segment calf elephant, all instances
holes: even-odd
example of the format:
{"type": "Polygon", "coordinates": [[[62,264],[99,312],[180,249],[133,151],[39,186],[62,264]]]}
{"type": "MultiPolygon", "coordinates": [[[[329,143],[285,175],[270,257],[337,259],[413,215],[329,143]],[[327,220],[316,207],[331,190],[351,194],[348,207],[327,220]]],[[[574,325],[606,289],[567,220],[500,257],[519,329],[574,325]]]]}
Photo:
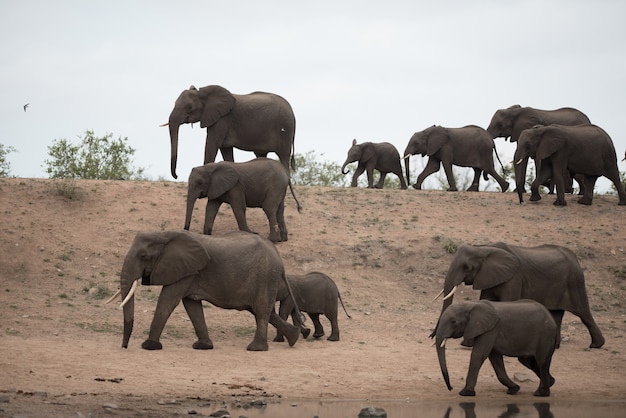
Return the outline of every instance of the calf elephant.
{"type": "Polygon", "coordinates": [[[171,143],[171,175],[177,179],[176,171],[179,127],[183,124],[200,122],[201,128],[207,128],[204,158],[204,164],[214,162],[219,148],[225,161],[233,161],[233,148],[254,152],[257,157],[266,157],[269,152],[275,152],[284,166],[289,170],[290,161],[293,168],[294,160],[292,153],[295,135],[295,117],[290,104],[282,97],[272,93],[258,92],[243,95],[233,94],[223,87],[215,85],[198,88],[192,86],[180,94],[165,126],[169,125],[169,131],[171,143]]]}
{"type": "Polygon", "coordinates": [[[449,185],[448,191],[457,191],[456,184],[452,170],[452,165],[474,168],[475,176],[471,186],[467,191],[479,191],[480,172],[484,171],[485,179],[487,174],[491,175],[498,183],[503,193],[508,189],[509,183],[494,170],[493,155],[495,148],[494,142],[483,128],[471,125],[460,128],[447,128],[433,125],[433,126],[414,134],[409,141],[404,153],[405,165],[407,179],[410,183],[409,172],[410,168],[409,157],[415,154],[428,155],[429,159],[427,165],[419,175],[417,181],[413,187],[417,189],[421,189],[422,182],[430,175],[438,171],[442,163],[449,185]]]}
{"type": "Polygon", "coordinates": [[[535,391],[534,396],[549,396],[551,387],[556,380],[550,375],[550,365],[556,342],[557,326],[550,314],[544,306],[533,300],[519,300],[512,302],[492,302],[488,301],[468,302],[454,305],[443,312],[439,320],[435,341],[438,357],[444,380],[449,390],[452,390],[446,363],[445,348],[446,339],[463,337],[474,341],[464,389],[458,393],[463,396],[474,396],[479,371],[485,360],[489,358],[498,379],[508,389],[507,393],[514,394],[521,388],[507,376],[502,355],[517,357],[522,364],[532,370],[540,379],[539,388],[535,391]]]}
{"type": "Polygon", "coordinates": [[[592,205],[594,187],[598,177],[605,176],[613,182],[619,197],[619,205],[626,205],[626,193],[620,179],[620,175],[617,163],[617,155],[612,140],[604,130],[594,125],[567,126],[561,125],[537,126],[523,131],[519,139],[514,159],[516,161],[515,172],[519,201],[523,202],[521,187],[524,181],[522,170],[519,163],[530,156],[535,158],[537,167],[538,176],[531,186],[531,201],[539,201],[541,197],[538,192],[539,185],[549,178],[553,178],[556,185],[557,198],[553,205],[565,206],[566,202],[564,198],[565,188],[564,176],[568,173],[576,173],[583,176],[583,196],[577,200],[579,204],[592,205]]]}
{"type": "MultiPolygon", "coordinates": [[[[552,312],[558,328],[559,334],[564,310],[578,316],[587,327],[592,339],[590,348],[601,348],[605,340],[590,311],[583,271],[574,253],[565,247],[547,244],[535,247],[521,247],[499,242],[491,245],[461,246],[453,259],[446,275],[442,292],[445,296],[442,308],[442,314],[452,303],[454,294],[460,284],[472,285],[474,289],[481,290],[480,299],[495,301],[512,301],[520,299],[531,299],[539,302],[552,312]]],[[[430,336],[435,336],[436,330],[430,336]]]]}
{"type": "Polygon", "coordinates": [[[207,198],[204,233],[211,235],[215,218],[222,203],[229,203],[233,211],[240,230],[250,232],[245,215],[246,207],[261,207],[268,218],[270,231],[269,238],[272,242],[288,241],[288,232],[284,217],[284,201],[288,185],[300,211],[301,207],[293,191],[288,171],[277,161],[266,158],[258,158],[248,162],[238,163],[223,161],[193,168],[189,176],[186,215],[184,229],[189,230],[194,205],[196,200],[202,198],[207,198]]]}
{"type": "MultiPolygon", "coordinates": [[[[338,301],[340,302],[347,316],[351,318],[347,311],[335,282],[328,275],[318,272],[312,272],[302,276],[292,275],[286,276],[295,297],[295,300],[300,311],[308,313],[315,326],[313,337],[320,338],[325,334],[319,319],[320,314],[324,314],[330,322],[332,330],[328,341],[339,341],[340,335],[338,324],[338,301]]],[[[289,294],[288,289],[284,284],[279,284],[277,299],[280,303],[279,316],[285,320],[291,313],[295,325],[301,325],[295,311],[295,306],[289,294]]],[[[274,341],[280,342],[284,341],[282,330],[278,330],[274,341]]],[[[301,326],[301,331],[304,337],[308,336],[310,330],[301,326]]]]}
{"type": "Polygon", "coordinates": [[[299,339],[299,329],[281,319],[274,311],[278,283],[282,282],[289,289],[280,255],[272,243],[256,235],[238,231],[221,236],[209,236],[180,231],[159,231],[155,232],[141,232],[137,234],[124,260],[120,280],[120,289],[108,302],[121,295],[123,299],[124,333],[122,347],[127,348],[134,321],[134,295],[138,281],[145,285],[155,285],[162,286],[147,340],[142,345],[143,349],[154,350],[161,349],[160,337],[167,320],[181,300],[199,339],[193,345],[193,349],[212,349],[213,344],[209,337],[202,306],[203,299],[223,309],[247,310],[255,316],[256,330],[253,340],[246,349],[253,351],[268,351],[267,330],[269,322],[286,335],[291,346],[299,339]]]}
{"type": "MultiPolygon", "coordinates": [[[[558,124],[571,126],[575,125],[591,123],[588,117],[582,112],[573,108],[562,108],[554,110],[543,110],[530,107],[522,107],[519,105],[513,105],[508,108],[497,110],[493,116],[487,129],[488,132],[492,138],[502,137],[509,138],[511,142],[516,142],[523,131],[534,126],[539,124],[543,125],[558,124]]],[[[528,158],[520,162],[520,171],[525,179],[527,168],[528,158]]],[[[524,185],[522,185],[521,192],[525,192],[524,185]]],[[[568,187],[571,189],[571,179],[568,187]]]]}
{"type": "Polygon", "coordinates": [[[385,142],[380,143],[366,142],[358,144],[354,138],[346,159],[342,166],[341,170],[344,175],[350,173],[344,169],[349,164],[353,162],[358,162],[358,166],[353,175],[351,187],[356,187],[358,178],[365,170],[367,174],[368,188],[383,188],[386,175],[391,172],[398,176],[401,185],[401,189],[406,189],[407,187],[402,171],[400,156],[396,148],[392,144],[385,142]],[[380,175],[379,182],[374,186],[373,170],[379,171],[380,175]]]}

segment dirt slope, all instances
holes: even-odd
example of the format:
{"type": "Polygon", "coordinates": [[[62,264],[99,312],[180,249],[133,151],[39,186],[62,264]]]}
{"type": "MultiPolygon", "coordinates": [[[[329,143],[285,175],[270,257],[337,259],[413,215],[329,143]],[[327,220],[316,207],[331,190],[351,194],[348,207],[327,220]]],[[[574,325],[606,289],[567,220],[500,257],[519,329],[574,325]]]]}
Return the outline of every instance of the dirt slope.
{"type": "MultiPolygon", "coordinates": [[[[592,207],[577,205],[571,195],[566,208],[555,208],[549,195],[537,204],[518,205],[515,194],[295,187],[305,212],[298,214],[290,195],[286,204],[290,241],[277,245],[288,272],[296,274],[319,269],[335,279],[353,319],[340,315],[341,341],[301,340],[292,349],[285,343],[271,343],[269,352],[251,353],[244,349],[251,339],[255,325],[250,314],[206,306],[205,312],[215,350],[193,351],[194,331],[182,307],[177,308],[165,329],[162,351],[148,352],[139,348],[149,326],[159,288],[139,288],[135,329],[128,350],[121,350],[122,313],[116,304],[103,306],[102,302],[118,288],[118,275],[126,252],[137,230],[179,229],[183,227],[186,184],[169,182],[81,181],[74,184],[49,180],[0,179],[0,371],[0,389],[10,402],[0,404],[0,411],[23,411],[40,406],[124,402],[139,410],[159,399],[182,398],[216,399],[238,397],[305,399],[459,399],[470,353],[455,341],[448,344],[448,358],[454,392],[446,391],[428,335],[435,325],[441,304],[432,300],[439,290],[453,255],[447,251],[455,246],[500,241],[527,246],[549,243],[567,246],[577,254],[585,270],[591,309],[608,342],[602,349],[588,350],[589,334],[578,318],[566,313],[563,326],[564,343],[554,356],[552,371],[557,380],[552,396],[556,399],[624,399],[626,360],[622,344],[626,326],[626,208],[618,206],[616,196],[597,196],[592,207]]],[[[483,399],[508,399],[488,363],[482,369],[476,392],[483,399]]],[[[237,228],[230,208],[224,204],[214,226],[216,235],[237,228]]],[[[250,226],[266,236],[268,224],[260,208],[247,211],[250,226]]],[[[532,400],[537,381],[523,384],[517,400],[532,400]]],[[[203,202],[195,210],[191,231],[202,231],[203,202]]],[[[507,361],[509,375],[527,372],[518,362],[507,361]]],[[[455,300],[476,299],[477,293],[467,286],[455,300]]]]}

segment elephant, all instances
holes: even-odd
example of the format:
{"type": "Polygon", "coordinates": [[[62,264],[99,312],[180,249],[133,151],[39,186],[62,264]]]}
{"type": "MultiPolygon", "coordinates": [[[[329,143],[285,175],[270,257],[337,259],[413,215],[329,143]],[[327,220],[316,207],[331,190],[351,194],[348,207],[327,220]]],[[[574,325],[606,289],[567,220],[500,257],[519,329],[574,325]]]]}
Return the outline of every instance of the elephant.
{"type": "MultiPolygon", "coordinates": [[[[530,107],[523,107],[519,105],[514,105],[508,108],[497,110],[493,116],[487,129],[488,132],[492,138],[502,137],[509,138],[510,142],[516,142],[523,131],[538,124],[546,125],[553,124],[558,124],[571,126],[575,125],[591,123],[588,117],[582,112],[574,108],[567,107],[554,110],[543,110],[530,107]]],[[[520,172],[526,177],[528,159],[524,159],[520,164],[520,172]]],[[[523,184],[521,192],[525,192],[523,184]]],[[[571,180],[570,178],[569,189],[571,189],[571,180]]]]}
{"type": "Polygon", "coordinates": [[[134,322],[134,296],[139,280],[144,285],[157,285],[162,286],[147,339],[142,344],[142,348],[149,350],[159,350],[163,347],[159,340],[167,320],[181,300],[194,328],[198,339],[193,345],[193,349],[213,349],[213,343],[209,337],[202,306],[203,299],[223,309],[247,310],[255,316],[256,330],[253,341],[246,348],[251,351],[268,351],[267,330],[269,322],[286,335],[289,343],[292,347],[299,338],[300,330],[282,319],[274,311],[278,283],[282,281],[290,289],[285,277],[283,263],[277,250],[271,242],[257,235],[239,231],[219,236],[209,236],[180,231],[150,231],[137,233],[123,263],[120,279],[120,288],[107,303],[122,295],[124,326],[122,347],[127,349],[134,322]]]}
{"type": "MultiPolygon", "coordinates": [[[[340,302],[347,316],[351,318],[347,311],[335,282],[326,274],[319,272],[311,272],[304,275],[286,275],[287,279],[293,292],[299,310],[308,314],[314,324],[315,329],[313,337],[320,338],[325,334],[319,319],[320,314],[324,314],[329,319],[332,329],[331,334],[327,339],[331,341],[339,341],[340,335],[338,324],[338,301],[340,302]]],[[[295,306],[289,296],[288,288],[281,283],[278,288],[277,299],[280,303],[279,316],[286,320],[290,313],[294,319],[294,324],[298,325],[298,319],[295,314],[295,306]]],[[[281,332],[279,329],[274,341],[279,342],[285,341],[281,332]]],[[[301,326],[301,331],[304,338],[308,336],[310,330],[301,326]]]]}
{"type": "MultiPolygon", "coordinates": [[[[472,285],[474,289],[481,290],[480,299],[495,301],[512,301],[520,299],[533,299],[544,305],[553,314],[558,332],[557,348],[560,344],[560,327],[565,310],[579,317],[588,329],[592,339],[590,348],[601,348],[604,344],[605,340],[591,313],[585,285],[584,274],[575,254],[567,248],[561,246],[546,244],[534,247],[521,247],[498,242],[485,245],[466,245],[459,247],[446,275],[443,289],[439,295],[445,294],[442,310],[442,314],[452,303],[454,294],[460,284],[472,285]]],[[[435,335],[436,329],[430,336],[435,335]]]]}
{"type": "Polygon", "coordinates": [[[243,231],[252,232],[248,227],[245,214],[247,207],[262,207],[268,219],[270,230],[269,239],[274,242],[288,241],[288,232],[284,217],[284,201],[288,185],[296,202],[299,213],[302,209],[293,190],[288,170],[277,161],[261,157],[247,162],[239,163],[224,161],[216,163],[210,163],[193,168],[189,176],[186,215],[184,229],[189,231],[194,204],[197,199],[207,198],[205,221],[203,233],[211,236],[215,218],[222,203],[229,203],[237,221],[239,229],[243,231]]]}
{"type": "Polygon", "coordinates": [[[354,173],[352,178],[351,187],[356,187],[358,178],[365,170],[367,174],[368,188],[375,188],[382,189],[386,175],[391,172],[398,176],[400,181],[401,189],[407,189],[407,185],[403,176],[400,156],[397,150],[393,144],[386,142],[377,143],[371,142],[364,142],[358,145],[356,139],[353,139],[351,148],[348,150],[347,157],[341,168],[342,174],[346,175],[350,171],[345,169],[347,165],[353,162],[358,162],[358,166],[354,173]],[[380,172],[380,179],[374,187],[374,178],[373,173],[375,169],[380,172]]]}
{"type": "Polygon", "coordinates": [[[232,147],[247,151],[253,151],[257,157],[266,157],[269,152],[275,152],[284,166],[289,170],[290,165],[295,168],[293,153],[295,133],[295,118],[291,105],[282,96],[264,92],[255,92],[243,95],[233,94],[222,86],[211,85],[198,89],[193,86],[181,93],[177,99],[169,117],[169,122],[160,126],[169,126],[171,145],[171,175],[177,179],[176,172],[179,128],[181,124],[200,122],[201,128],[207,128],[204,163],[214,162],[219,148],[225,161],[234,161],[232,147]]]}
{"type": "Polygon", "coordinates": [[[412,187],[419,190],[425,178],[439,170],[441,163],[443,165],[449,185],[448,191],[456,191],[457,189],[452,169],[452,165],[471,167],[475,170],[475,176],[472,185],[467,191],[479,191],[480,174],[484,171],[485,180],[487,173],[495,178],[503,192],[508,191],[509,183],[495,171],[493,160],[493,153],[495,149],[494,141],[483,128],[473,125],[457,128],[448,128],[434,125],[424,130],[415,133],[410,139],[404,153],[406,176],[410,184],[410,172],[409,156],[417,154],[429,157],[427,165],[419,175],[417,181],[412,187]]]}
{"type": "Polygon", "coordinates": [[[550,365],[556,344],[557,326],[553,318],[544,306],[534,300],[522,299],[510,302],[493,302],[484,300],[476,302],[467,302],[453,305],[440,315],[435,341],[438,358],[443,377],[448,389],[452,390],[446,363],[445,344],[448,338],[464,338],[474,340],[465,386],[458,394],[465,396],[475,396],[475,387],[480,369],[485,360],[489,358],[498,379],[508,389],[507,394],[516,394],[521,387],[511,380],[506,373],[503,356],[517,357],[519,362],[534,372],[540,379],[539,387],[533,395],[546,397],[550,395],[550,388],[556,380],[550,375],[550,365]]]}
{"type": "Polygon", "coordinates": [[[541,197],[538,192],[539,185],[547,178],[554,178],[556,186],[557,198],[553,205],[563,206],[567,204],[564,198],[565,186],[564,176],[568,173],[576,173],[583,176],[583,196],[577,200],[579,204],[592,205],[594,187],[598,176],[604,176],[611,180],[615,186],[619,197],[619,205],[626,205],[626,193],[621,182],[617,161],[617,154],[610,136],[601,128],[591,124],[572,126],[558,125],[554,124],[546,126],[539,125],[523,131],[518,141],[514,159],[516,161],[515,172],[519,201],[523,202],[521,187],[524,181],[520,162],[529,157],[535,158],[538,176],[531,186],[531,201],[539,201],[541,197]]]}

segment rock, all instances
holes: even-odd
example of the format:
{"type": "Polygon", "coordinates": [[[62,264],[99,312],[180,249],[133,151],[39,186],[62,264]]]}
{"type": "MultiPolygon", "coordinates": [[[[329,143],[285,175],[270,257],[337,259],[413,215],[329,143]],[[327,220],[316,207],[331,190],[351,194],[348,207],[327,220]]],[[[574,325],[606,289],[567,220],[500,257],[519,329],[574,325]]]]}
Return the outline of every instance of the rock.
{"type": "Polygon", "coordinates": [[[209,415],[210,417],[221,418],[230,418],[230,413],[228,410],[224,409],[221,409],[214,412],[209,415]]]}
{"type": "Polygon", "coordinates": [[[534,382],[534,380],[529,374],[523,373],[514,373],[514,380],[518,382],[534,382]]]}
{"type": "Polygon", "coordinates": [[[359,412],[358,417],[361,418],[386,418],[387,414],[385,410],[381,408],[375,407],[367,407],[369,408],[364,408],[359,412]]]}
{"type": "Polygon", "coordinates": [[[4,393],[0,393],[0,403],[9,403],[10,401],[10,396],[8,394],[4,393]]]}

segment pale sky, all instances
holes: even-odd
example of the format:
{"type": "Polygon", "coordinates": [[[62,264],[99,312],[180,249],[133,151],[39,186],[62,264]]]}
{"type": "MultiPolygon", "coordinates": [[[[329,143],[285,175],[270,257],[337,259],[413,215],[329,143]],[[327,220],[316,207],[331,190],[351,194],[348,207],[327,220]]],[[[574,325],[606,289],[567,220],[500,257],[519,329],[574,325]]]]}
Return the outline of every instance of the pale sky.
{"type": "MultiPolygon", "coordinates": [[[[129,138],[129,144],[135,149],[134,166],[145,167],[147,176],[169,178],[170,148],[167,128],[157,126],[166,121],[179,93],[190,86],[221,85],[237,95],[259,90],[280,94],[291,103],[297,119],[295,152],[302,153],[313,150],[322,159],[342,163],[353,138],[359,141],[392,142],[401,154],[412,134],[434,124],[453,127],[475,124],[486,128],[496,110],[516,104],[550,110],[568,106],[578,108],[612,136],[620,161],[626,148],[623,122],[626,111],[626,4],[623,0],[511,1],[314,1],[101,1],[0,1],[0,142],[18,149],[8,157],[12,174],[22,177],[44,177],[48,147],[56,139],[76,140],[87,130],[129,138]],[[21,106],[31,103],[26,113],[21,106]]],[[[202,164],[205,132],[198,124],[181,126],[178,167],[179,179],[185,181],[191,168],[202,164]]],[[[496,138],[497,149],[504,163],[512,161],[514,145],[496,138]]],[[[235,153],[238,161],[252,159],[253,153],[235,153]]],[[[413,156],[413,168],[421,157],[413,156]]],[[[620,171],[626,170],[626,163],[620,162],[620,171]]]]}

